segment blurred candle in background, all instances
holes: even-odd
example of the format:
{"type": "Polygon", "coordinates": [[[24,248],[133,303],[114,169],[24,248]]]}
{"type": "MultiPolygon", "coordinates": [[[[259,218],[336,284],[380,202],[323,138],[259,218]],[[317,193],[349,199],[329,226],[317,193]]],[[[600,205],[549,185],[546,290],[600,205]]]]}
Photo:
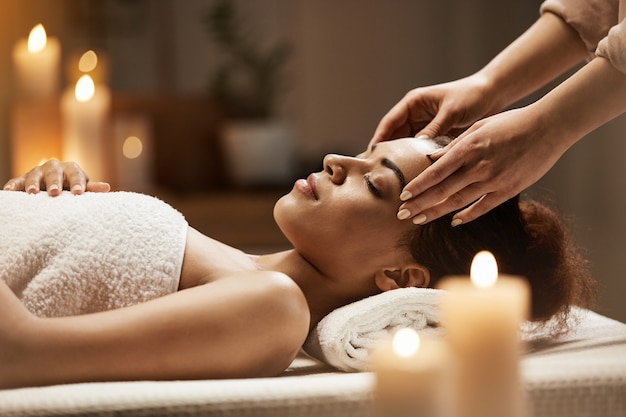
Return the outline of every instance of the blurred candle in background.
{"type": "Polygon", "coordinates": [[[28,39],[20,39],[13,48],[13,64],[19,92],[21,97],[33,98],[50,97],[56,95],[59,90],[59,68],[61,53],[60,41],[53,37],[47,37],[45,29],[42,24],[38,24],[30,32],[28,39]]]}
{"type": "Polygon", "coordinates": [[[13,49],[13,65],[16,84],[17,99],[11,109],[11,175],[16,176],[24,173],[48,159],[62,157],[60,112],[58,103],[59,81],[59,69],[61,53],[60,43],[55,37],[48,38],[43,24],[37,24],[30,32],[28,39],[19,39],[13,49]]]}
{"type": "Polygon", "coordinates": [[[11,176],[15,177],[26,172],[45,161],[51,159],[62,159],[61,119],[58,100],[42,99],[37,101],[18,101],[12,106],[11,121],[11,176]]]}
{"type": "Polygon", "coordinates": [[[115,163],[115,175],[112,180],[118,189],[144,192],[151,190],[153,183],[153,145],[151,123],[150,119],[144,114],[119,114],[113,121],[113,128],[115,163]]]}
{"type": "Polygon", "coordinates": [[[76,53],[72,54],[66,59],[65,70],[66,81],[68,85],[74,85],[82,75],[86,74],[90,75],[95,84],[108,84],[108,64],[109,66],[107,55],[100,51],[88,50],[81,53],[76,53]]]}
{"type": "Polygon", "coordinates": [[[453,416],[458,417],[522,417],[525,411],[519,373],[519,360],[522,349],[519,331],[521,323],[528,318],[530,305],[530,291],[526,280],[519,277],[499,275],[496,260],[490,252],[480,252],[475,256],[471,269],[471,277],[449,277],[442,280],[439,287],[446,291],[441,304],[442,321],[449,346],[453,365],[453,389],[450,396],[453,401],[453,416]]]}
{"type": "Polygon", "coordinates": [[[63,159],[67,161],[74,161],[79,163],[92,180],[107,180],[110,173],[106,161],[109,150],[108,138],[110,133],[109,124],[109,115],[111,99],[111,93],[105,85],[95,85],[91,77],[85,73],[77,82],[75,88],[67,88],[61,99],[61,108],[63,127],[63,159]]]}
{"type": "Polygon", "coordinates": [[[374,391],[374,416],[379,417],[441,417],[448,416],[446,405],[447,398],[449,361],[445,345],[440,341],[429,338],[420,337],[414,330],[408,328],[399,330],[391,340],[372,353],[372,368],[377,376],[374,391]]]}

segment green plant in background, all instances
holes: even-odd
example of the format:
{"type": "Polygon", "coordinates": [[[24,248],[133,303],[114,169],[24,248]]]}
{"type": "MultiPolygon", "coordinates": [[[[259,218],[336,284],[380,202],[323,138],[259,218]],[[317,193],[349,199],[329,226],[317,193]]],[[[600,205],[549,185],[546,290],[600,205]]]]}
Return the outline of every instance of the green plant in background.
{"type": "Polygon", "coordinates": [[[285,80],[281,70],[287,62],[291,52],[291,46],[283,41],[270,48],[262,48],[253,36],[241,28],[250,27],[242,21],[232,0],[217,0],[207,15],[205,20],[210,35],[226,59],[216,70],[209,86],[211,96],[222,109],[228,118],[244,118],[267,119],[274,115],[278,95],[283,92],[285,80]]]}

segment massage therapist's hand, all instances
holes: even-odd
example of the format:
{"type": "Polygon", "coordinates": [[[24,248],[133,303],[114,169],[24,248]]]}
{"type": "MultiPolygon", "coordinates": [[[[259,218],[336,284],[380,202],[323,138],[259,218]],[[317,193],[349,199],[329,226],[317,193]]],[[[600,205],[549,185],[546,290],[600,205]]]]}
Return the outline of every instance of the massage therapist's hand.
{"type": "Polygon", "coordinates": [[[97,192],[108,192],[110,189],[110,184],[103,182],[90,181],[87,175],[77,163],[73,162],[60,162],[56,160],[49,160],[43,164],[32,169],[28,172],[10,180],[4,185],[4,190],[17,191],[25,191],[29,193],[37,193],[41,190],[47,190],[48,195],[55,196],[60,194],[63,189],[70,190],[72,194],[81,194],[86,191],[97,192]]]}
{"type": "Polygon", "coordinates": [[[431,138],[444,135],[455,136],[478,120],[502,109],[492,98],[486,77],[478,73],[468,77],[447,83],[414,89],[408,92],[380,121],[371,140],[370,145],[383,141],[404,137],[424,135],[431,138]]]}
{"type": "Polygon", "coordinates": [[[401,198],[404,202],[399,209],[398,216],[401,220],[410,219],[417,224],[423,224],[459,209],[467,207],[455,214],[452,221],[453,226],[471,221],[524,190],[544,175],[567,149],[557,130],[542,126],[542,117],[532,106],[508,111],[481,120],[444,148],[429,156],[435,162],[405,186],[401,198]]]}

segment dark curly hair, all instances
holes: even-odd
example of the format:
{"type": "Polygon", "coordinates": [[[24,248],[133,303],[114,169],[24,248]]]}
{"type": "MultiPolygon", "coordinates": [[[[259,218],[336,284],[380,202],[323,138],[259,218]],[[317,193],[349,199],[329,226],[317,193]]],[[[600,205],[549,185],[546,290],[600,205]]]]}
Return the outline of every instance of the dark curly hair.
{"type": "Polygon", "coordinates": [[[571,306],[589,308],[594,304],[596,282],[590,272],[588,263],[574,244],[561,217],[551,208],[534,200],[522,201],[518,195],[471,222],[455,227],[450,226],[453,213],[424,225],[407,238],[412,255],[416,260],[429,269],[431,278],[430,285],[435,288],[442,277],[450,275],[468,274],[474,255],[481,250],[487,250],[493,253],[498,263],[498,268],[502,273],[522,276],[527,279],[531,288],[532,302],[531,319],[537,323],[545,323],[551,319],[556,320],[555,332],[567,331],[568,315],[571,306]]]}

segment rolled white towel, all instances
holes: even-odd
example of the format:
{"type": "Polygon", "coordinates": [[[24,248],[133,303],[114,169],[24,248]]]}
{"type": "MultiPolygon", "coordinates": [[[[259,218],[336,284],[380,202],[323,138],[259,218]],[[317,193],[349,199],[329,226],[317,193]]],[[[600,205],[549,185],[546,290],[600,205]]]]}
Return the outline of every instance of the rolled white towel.
{"type": "Polygon", "coordinates": [[[323,318],[311,332],[302,348],[307,354],[341,370],[350,372],[368,370],[368,354],[383,341],[401,328],[412,328],[420,334],[436,335],[441,333],[438,305],[443,291],[429,288],[403,288],[385,292],[366,298],[336,309],[323,318]]]}

